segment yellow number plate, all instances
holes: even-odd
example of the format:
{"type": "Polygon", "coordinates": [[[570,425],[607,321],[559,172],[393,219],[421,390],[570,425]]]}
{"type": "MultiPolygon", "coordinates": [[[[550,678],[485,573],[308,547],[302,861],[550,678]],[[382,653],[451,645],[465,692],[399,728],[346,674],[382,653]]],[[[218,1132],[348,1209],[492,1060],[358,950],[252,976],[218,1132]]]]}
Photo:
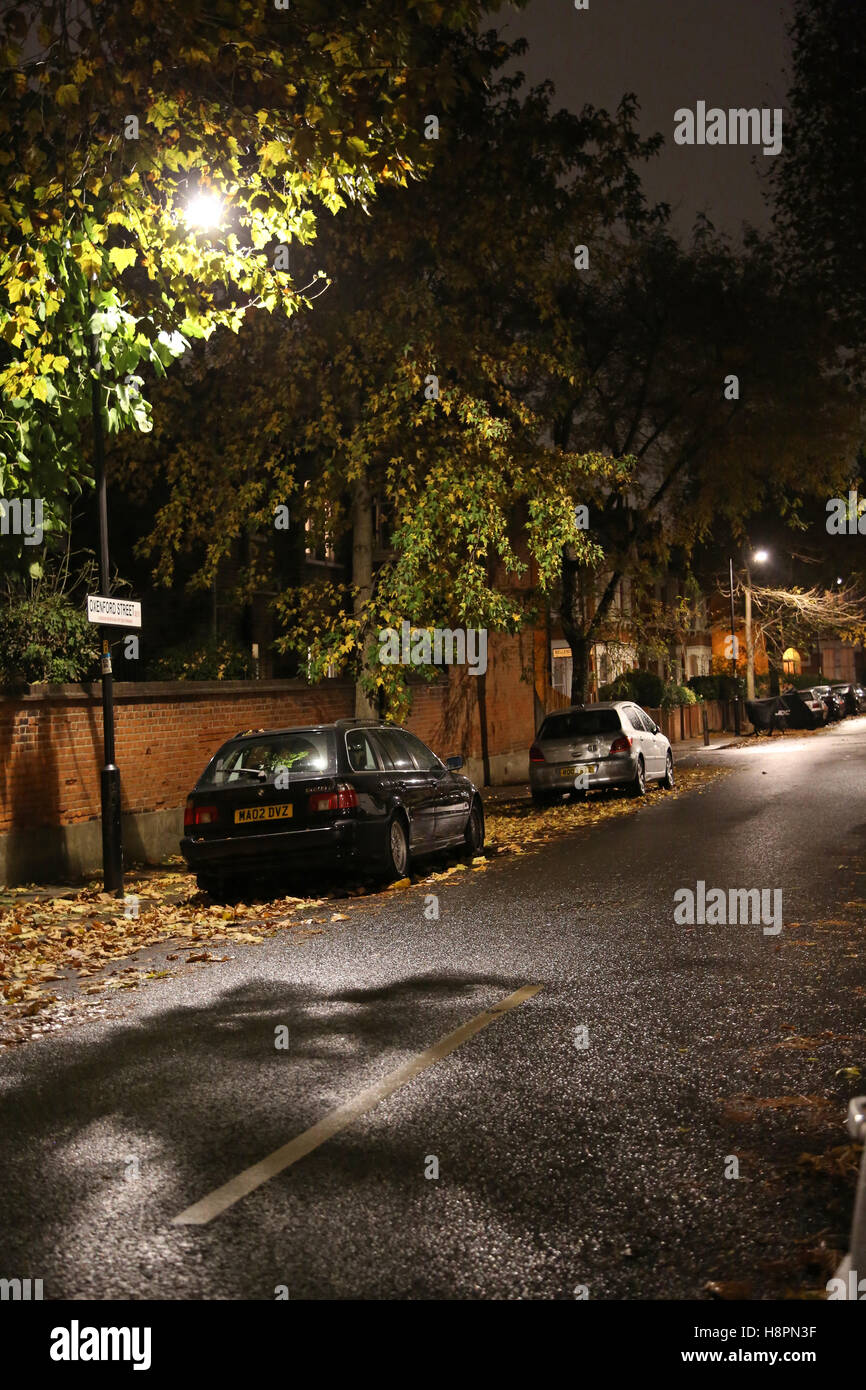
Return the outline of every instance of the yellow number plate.
{"type": "Polygon", "coordinates": [[[236,810],[234,818],[235,824],[291,818],[293,811],[292,804],[277,804],[275,805],[260,806],[236,810]]]}
{"type": "Polygon", "coordinates": [[[559,772],[560,777],[574,778],[580,772],[584,772],[591,775],[597,771],[597,765],[580,765],[579,767],[571,766],[561,768],[559,772]]]}

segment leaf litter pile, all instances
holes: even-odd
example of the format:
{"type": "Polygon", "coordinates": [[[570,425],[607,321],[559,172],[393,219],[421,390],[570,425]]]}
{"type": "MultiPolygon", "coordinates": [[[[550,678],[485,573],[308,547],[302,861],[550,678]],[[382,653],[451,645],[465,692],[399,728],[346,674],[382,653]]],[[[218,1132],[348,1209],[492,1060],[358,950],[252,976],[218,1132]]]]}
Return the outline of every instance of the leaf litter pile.
{"type": "MultiPolygon", "coordinates": [[[[194,877],[173,864],[166,869],[127,875],[124,899],[102,892],[98,881],[79,888],[59,889],[53,894],[26,888],[0,890],[0,993],[3,1003],[0,1019],[30,1019],[58,1001],[58,993],[87,995],[111,994],[172,973],[171,969],[141,968],[128,964],[112,969],[112,962],[126,962],[147,948],[172,945],[165,962],[195,964],[229,959],[218,950],[228,944],[256,944],[282,930],[300,942],[322,929],[320,923],[347,920],[347,914],[333,910],[337,899],[351,896],[344,889],[330,904],[326,898],[288,896],[265,902],[229,905],[214,902],[196,888],[194,877]]],[[[4,1030],[0,1022],[0,1045],[25,1040],[23,1029],[4,1030]]]]}
{"type": "Polygon", "coordinates": [[[488,842],[519,855],[525,848],[573,832],[575,828],[588,828],[629,815],[660,800],[668,801],[688,792],[702,792],[712,783],[728,775],[730,769],[701,767],[677,770],[675,788],[667,792],[661,792],[651,783],[645,798],[633,798],[616,789],[593,792],[583,801],[563,801],[539,809],[524,799],[487,807],[485,815],[488,842]]]}

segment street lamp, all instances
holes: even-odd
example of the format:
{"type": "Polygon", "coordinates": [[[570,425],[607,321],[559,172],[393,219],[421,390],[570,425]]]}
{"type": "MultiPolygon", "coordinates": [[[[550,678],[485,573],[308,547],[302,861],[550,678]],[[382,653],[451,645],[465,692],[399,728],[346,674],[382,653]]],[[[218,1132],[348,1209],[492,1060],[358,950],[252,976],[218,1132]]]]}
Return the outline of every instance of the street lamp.
{"type": "Polygon", "coordinates": [[[223,218],[225,209],[223,201],[217,193],[212,190],[201,189],[189,200],[184,213],[184,218],[188,226],[197,230],[208,231],[219,225],[223,218]]]}
{"type": "MultiPolygon", "coordinates": [[[[754,660],[754,649],[752,635],[752,603],[751,580],[748,561],[745,565],[745,581],[744,585],[745,603],[746,677],[746,699],[755,700],[754,660]]],[[[729,557],[730,603],[731,656],[731,674],[735,681],[737,673],[737,646],[734,592],[735,588],[733,559],[729,557]]],[[[751,560],[753,564],[764,564],[771,558],[767,549],[759,548],[752,553],[751,560]]],[[[740,733],[740,721],[739,702],[735,699],[735,732],[740,733]]]]}
{"type": "MultiPolygon", "coordinates": [[[[101,826],[104,890],[118,897],[123,896],[123,864],[120,774],[116,765],[113,675],[110,638],[104,624],[100,629],[104,759],[100,777],[101,807],[101,826]]],[[[89,339],[89,354],[91,385],[91,409],[98,526],[100,594],[107,597],[110,592],[110,577],[104,435],[100,354],[98,336],[91,328],[89,339]]]]}
{"type": "MultiPolygon", "coordinates": [[[[747,699],[754,700],[755,696],[754,648],[752,630],[752,599],[751,578],[748,563],[745,568],[746,580],[744,588],[745,598],[745,625],[747,668],[746,674],[747,688],[747,699]]],[[[752,554],[752,562],[756,564],[765,564],[770,560],[770,554],[766,549],[760,548],[752,554]]]]}

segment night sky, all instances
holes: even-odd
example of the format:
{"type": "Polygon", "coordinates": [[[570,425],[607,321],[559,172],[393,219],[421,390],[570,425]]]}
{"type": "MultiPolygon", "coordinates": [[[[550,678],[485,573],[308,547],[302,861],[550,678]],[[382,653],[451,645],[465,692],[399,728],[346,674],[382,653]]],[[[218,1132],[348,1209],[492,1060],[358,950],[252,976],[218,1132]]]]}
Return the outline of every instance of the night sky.
{"type": "Polygon", "coordinates": [[[645,183],[650,199],[671,202],[676,230],[687,234],[696,213],[704,210],[718,227],[736,234],[745,220],[762,226],[768,218],[759,177],[773,161],[754,148],[739,146],[680,147],[673,143],[674,110],[705,100],[709,106],[784,107],[789,49],[786,30],[792,7],[790,0],[590,0],[589,11],[575,11],[572,0],[531,0],[523,13],[500,12],[506,37],[526,36],[531,46],[520,65],[530,82],[553,79],[560,104],[577,111],[585,101],[613,110],[624,91],[635,91],[641,105],[641,134],[659,131],[665,136],[665,148],[648,169],[645,183]]]}

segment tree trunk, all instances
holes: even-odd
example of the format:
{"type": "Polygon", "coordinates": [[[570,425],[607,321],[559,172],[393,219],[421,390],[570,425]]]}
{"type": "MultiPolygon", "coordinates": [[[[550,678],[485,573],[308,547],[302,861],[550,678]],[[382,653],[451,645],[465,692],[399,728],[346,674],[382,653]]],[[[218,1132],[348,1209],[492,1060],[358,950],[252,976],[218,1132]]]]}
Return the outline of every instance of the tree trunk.
{"type": "Polygon", "coordinates": [[[579,576],[579,565],[566,548],[563,552],[562,565],[562,599],[560,615],[564,634],[570,646],[572,659],[571,700],[573,704],[585,704],[589,677],[591,640],[584,630],[584,617],[582,609],[579,576]]]}
{"type": "Polygon", "coordinates": [[[747,582],[745,588],[745,626],[747,671],[746,675],[747,683],[747,697],[750,701],[755,699],[755,658],[752,619],[752,596],[750,583],[747,575],[747,582]]]}
{"type": "MultiPolygon", "coordinates": [[[[373,585],[373,532],[372,499],[367,477],[363,473],[353,484],[352,503],[353,546],[352,551],[352,582],[354,589],[354,615],[358,616],[372,597],[373,585]]],[[[354,712],[356,717],[379,717],[376,705],[370,700],[358,679],[355,685],[355,707],[354,712]]],[[[371,636],[365,645],[362,660],[363,669],[367,669],[375,649],[375,637],[371,636]]]]}
{"type": "Polygon", "coordinates": [[[581,567],[576,559],[569,552],[570,547],[564,547],[562,559],[562,598],[560,614],[563,631],[571,649],[572,663],[571,698],[573,704],[585,704],[587,695],[591,668],[591,653],[601,626],[610,610],[621,574],[618,570],[613,572],[597,604],[591,620],[587,622],[581,601],[579,572],[581,567]]]}

